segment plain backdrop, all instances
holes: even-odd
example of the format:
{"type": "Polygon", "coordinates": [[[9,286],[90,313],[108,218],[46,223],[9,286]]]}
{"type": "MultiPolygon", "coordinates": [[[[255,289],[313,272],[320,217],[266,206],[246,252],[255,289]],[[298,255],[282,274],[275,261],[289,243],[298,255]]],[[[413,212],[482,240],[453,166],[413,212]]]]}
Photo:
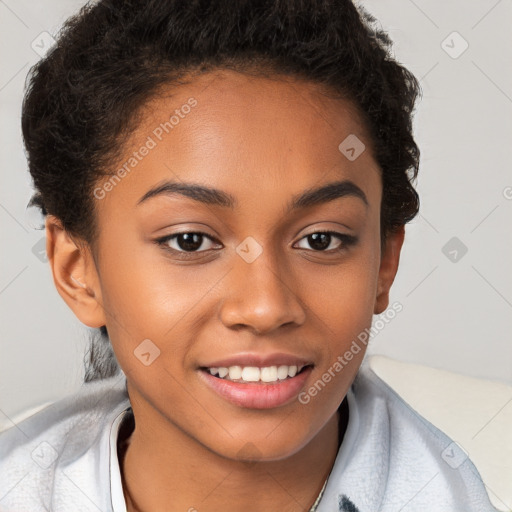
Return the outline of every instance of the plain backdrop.
{"type": "MultiPolygon", "coordinates": [[[[394,56],[419,78],[424,93],[417,106],[414,124],[415,136],[422,153],[418,185],[421,201],[421,213],[408,227],[400,268],[393,288],[391,302],[398,301],[404,309],[372,338],[368,352],[478,377],[512,383],[512,229],[512,188],[511,155],[512,137],[512,42],[510,38],[512,3],[508,0],[448,1],[444,0],[366,0],[362,2],[394,40],[394,56]]],[[[32,229],[33,219],[25,210],[33,191],[21,140],[20,113],[25,78],[30,67],[37,62],[44,47],[68,16],[85,3],[77,0],[0,0],[1,68],[0,78],[1,126],[0,217],[1,241],[0,292],[0,418],[8,418],[29,407],[70,394],[80,386],[83,378],[83,358],[89,334],[56,292],[48,264],[41,252],[45,232],[32,229]]]]}

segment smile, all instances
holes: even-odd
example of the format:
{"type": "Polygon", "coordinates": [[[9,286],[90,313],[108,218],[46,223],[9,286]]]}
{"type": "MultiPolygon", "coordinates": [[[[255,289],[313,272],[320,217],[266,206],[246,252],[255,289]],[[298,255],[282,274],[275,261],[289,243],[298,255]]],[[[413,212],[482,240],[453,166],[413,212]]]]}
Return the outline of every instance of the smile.
{"type": "Polygon", "coordinates": [[[198,372],[199,377],[204,384],[219,397],[238,407],[253,409],[271,409],[291,403],[306,386],[306,382],[313,369],[313,365],[281,365],[259,367],[255,366],[243,366],[237,365],[221,367],[201,367],[198,372]]]}
{"type": "Polygon", "coordinates": [[[211,375],[226,380],[234,382],[245,383],[253,382],[273,383],[294,377],[302,371],[307,365],[287,365],[259,367],[253,366],[243,366],[236,365],[228,367],[211,367],[206,369],[211,375]]]}

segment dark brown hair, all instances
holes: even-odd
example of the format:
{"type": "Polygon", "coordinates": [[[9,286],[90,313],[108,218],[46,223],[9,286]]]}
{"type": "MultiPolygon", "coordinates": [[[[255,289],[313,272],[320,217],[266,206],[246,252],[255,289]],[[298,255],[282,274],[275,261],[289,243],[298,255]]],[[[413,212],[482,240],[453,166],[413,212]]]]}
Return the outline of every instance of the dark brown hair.
{"type": "MultiPolygon", "coordinates": [[[[381,234],[383,241],[386,235],[411,220],[418,212],[419,198],[412,184],[418,172],[420,152],[412,136],[412,115],[416,99],[421,92],[418,80],[391,56],[392,42],[384,31],[375,27],[376,20],[362,7],[347,0],[102,0],[86,4],[79,13],[66,21],[49,53],[30,70],[22,111],[22,129],[29,167],[36,191],[29,204],[37,206],[43,215],[52,214],[58,217],[67,231],[94,248],[97,236],[93,189],[121,154],[123,145],[139,120],[140,109],[163,85],[175,83],[188,74],[228,68],[243,72],[249,69],[258,69],[263,73],[298,77],[323,85],[352,101],[360,113],[370,134],[375,157],[382,171],[383,195],[381,210],[381,234]]],[[[98,339],[93,336],[86,364],[86,381],[111,376],[119,370],[105,327],[101,327],[98,339]]]]}

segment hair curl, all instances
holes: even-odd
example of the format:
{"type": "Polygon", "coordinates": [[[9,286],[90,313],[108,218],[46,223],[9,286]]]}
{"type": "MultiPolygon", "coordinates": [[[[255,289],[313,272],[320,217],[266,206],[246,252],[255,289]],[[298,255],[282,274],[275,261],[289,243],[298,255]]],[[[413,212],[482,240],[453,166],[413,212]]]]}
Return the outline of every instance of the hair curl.
{"type": "MultiPolygon", "coordinates": [[[[354,103],[369,130],[376,159],[382,171],[383,192],[381,210],[381,239],[414,218],[419,208],[419,198],[412,184],[418,173],[420,152],[412,136],[412,116],[420,85],[415,76],[391,56],[392,42],[384,31],[376,27],[376,19],[361,6],[346,0],[102,0],[88,3],[63,24],[54,47],[30,70],[22,110],[22,131],[30,173],[36,190],[28,206],[37,206],[44,216],[51,214],[59,218],[65,230],[95,248],[98,236],[92,190],[122,153],[123,144],[136,126],[142,106],[163,86],[175,83],[192,71],[198,74],[217,69],[228,68],[240,71],[259,69],[261,73],[298,77],[326,86],[354,103]]],[[[117,374],[119,368],[104,325],[91,340],[85,376],[85,382],[117,374]]]]}

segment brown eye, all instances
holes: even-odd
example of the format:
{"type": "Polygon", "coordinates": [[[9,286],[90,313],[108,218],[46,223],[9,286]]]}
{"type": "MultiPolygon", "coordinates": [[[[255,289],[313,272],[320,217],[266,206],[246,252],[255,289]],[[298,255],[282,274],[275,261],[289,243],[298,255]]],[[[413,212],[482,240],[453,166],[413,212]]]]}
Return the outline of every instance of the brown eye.
{"type": "MultiPolygon", "coordinates": [[[[300,240],[306,240],[310,247],[317,252],[332,252],[340,251],[351,245],[355,244],[357,240],[354,236],[344,234],[332,231],[317,231],[319,232],[311,233],[300,240]]],[[[300,247],[304,249],[308,247],[300,247]]]]}
{"type": "Polygon", "coordinates": [[[164,246],[165,249],[176,252],[184,252],[188,253],[199,252],[203,252],[211,248],[206,244],[206,249],[204,246],[205,239],[214,242],[215,240],[205,233],[199,232],[184,232],[182,233],[178,233],[161,238],[155,241],[160,245],[164,246]],[[173,247],[168,243],[173,241],[173,247]],[[202,248],[202,250],[198,249],[202,248]]]}

